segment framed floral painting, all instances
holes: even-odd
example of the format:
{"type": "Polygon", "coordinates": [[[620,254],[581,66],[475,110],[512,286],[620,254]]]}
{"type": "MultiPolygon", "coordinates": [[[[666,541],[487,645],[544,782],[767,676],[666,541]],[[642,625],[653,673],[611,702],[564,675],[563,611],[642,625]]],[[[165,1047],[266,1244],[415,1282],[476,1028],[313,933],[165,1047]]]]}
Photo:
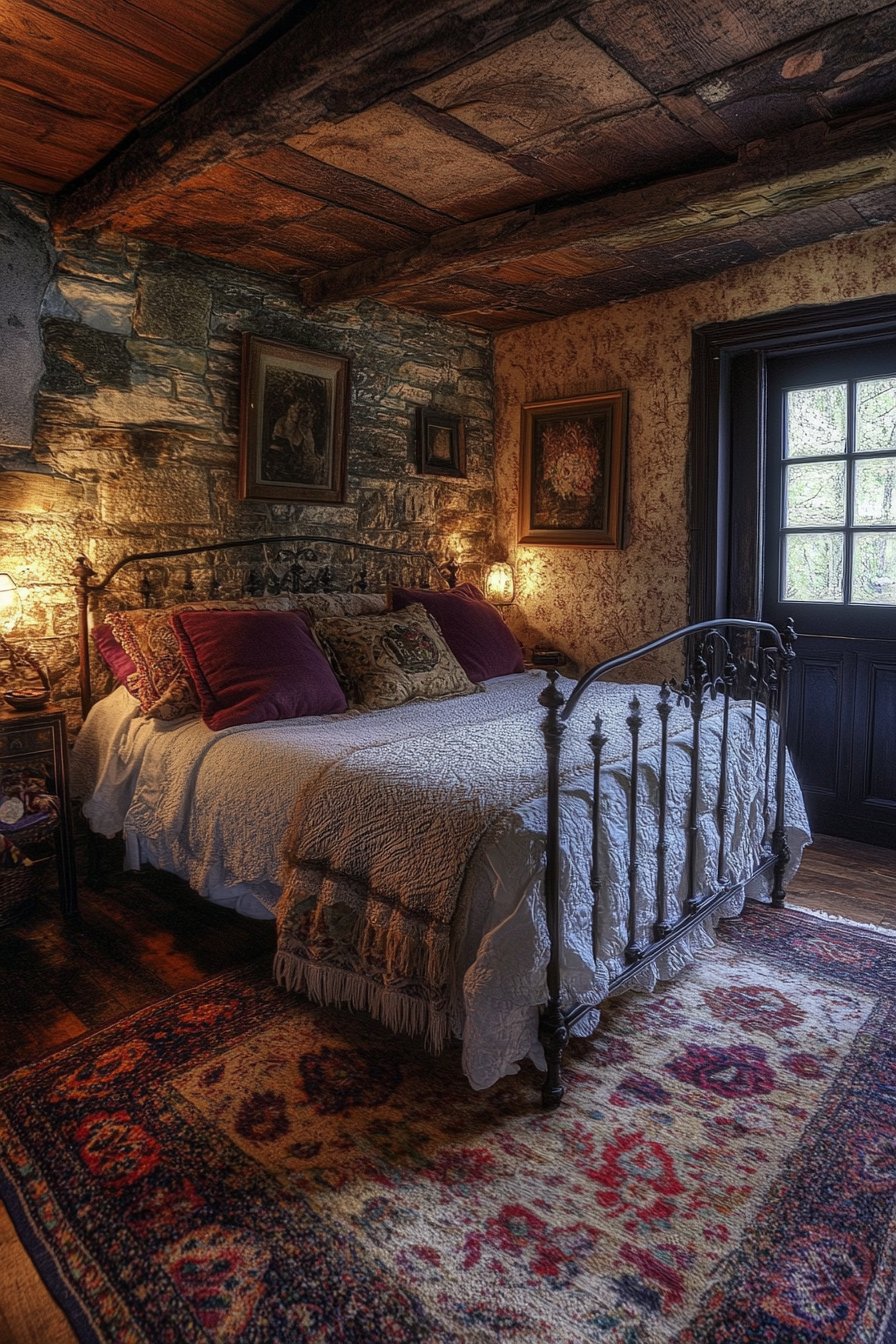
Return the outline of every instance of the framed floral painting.
{"type": "Polygon", "coordinates": [[[523,405],[522,422],[519,544],[551,546],[620,547],[622,543],[625,487],[627,392],[613,392],[523,405]]]}

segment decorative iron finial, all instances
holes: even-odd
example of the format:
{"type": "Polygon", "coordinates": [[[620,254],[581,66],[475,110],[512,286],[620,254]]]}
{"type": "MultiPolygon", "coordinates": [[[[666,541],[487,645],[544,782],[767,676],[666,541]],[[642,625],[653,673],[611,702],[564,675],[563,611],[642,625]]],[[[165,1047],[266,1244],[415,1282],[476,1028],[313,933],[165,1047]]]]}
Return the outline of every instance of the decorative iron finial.
{"type": "Polygon", "coordinates": [[[546,709],[558,709],[565,704],[565,699],[556,684],[559,675],[556,669],[551,669],[547,673],[548,684],[540,694],[537,701],[546,709]]]}
{"type": "Polygon", "coordinates": [[[90,579],[95,577],[95,572],[86,557],[82,555],[76,558],[76,563],[71,572],[81,585],[86,587],[90,579]]]}

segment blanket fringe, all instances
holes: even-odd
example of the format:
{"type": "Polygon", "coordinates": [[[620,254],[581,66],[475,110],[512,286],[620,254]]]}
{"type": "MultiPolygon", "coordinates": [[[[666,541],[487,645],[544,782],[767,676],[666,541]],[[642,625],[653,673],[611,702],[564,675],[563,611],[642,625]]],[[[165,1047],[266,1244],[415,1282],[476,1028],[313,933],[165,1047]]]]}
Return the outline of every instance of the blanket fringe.
{"type": "Polygon", "coordinates": [[[353,1009],[368,1012],[393,1032],[424,1036],[426,1048],[433,1053],[441,1052],[450,1034],[449,1015],[420,1000],[379,985],[359,974],[336,967],[308,961],[287,950],[278,950],[274,962],[274,976],[277,983],[292,991],[305,992],[310,999],[322,1005],[346,1005],[353,1009]]]}

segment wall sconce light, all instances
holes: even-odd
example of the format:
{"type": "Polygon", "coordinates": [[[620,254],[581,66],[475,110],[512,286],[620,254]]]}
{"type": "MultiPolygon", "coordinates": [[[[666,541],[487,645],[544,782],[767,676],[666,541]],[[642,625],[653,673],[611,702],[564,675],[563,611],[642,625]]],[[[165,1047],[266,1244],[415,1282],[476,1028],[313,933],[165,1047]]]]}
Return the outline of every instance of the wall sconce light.
{"type": "Polygon", "coordinates": [[[509,606],[514,603],[514,573],[511,565],[506,562],[497,562],[492,564],[486,572],[484,588],[484,594],[487,600],[502,608],[509,606]]]}

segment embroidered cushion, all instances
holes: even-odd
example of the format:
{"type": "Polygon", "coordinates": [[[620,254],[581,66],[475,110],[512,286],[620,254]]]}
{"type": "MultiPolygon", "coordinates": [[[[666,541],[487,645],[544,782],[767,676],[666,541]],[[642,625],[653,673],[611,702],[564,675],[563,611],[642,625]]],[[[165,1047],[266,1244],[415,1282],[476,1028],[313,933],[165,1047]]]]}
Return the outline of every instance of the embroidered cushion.
{"type": "Polygon", "coordinates": [[[136,671],[135,664],[122,647],[108,624],[103,623],[92,628],[91,636],[106,666],[120,684],[125,685],[128,677],[136,671]]]}
{"type": "Polygon", "coordinates": [[[215,731],[238,725],[343,712],[348,706],[334,674],[310,632],[310,619],[304,611],[288,612],[248,611],[183,611],[172,616],[171,624],[198,694],[203,721],[215,731]]]}
{"type": "Polygon", "coordinates": [[[474,584],[465,583],[452,590],[438,591],[392,587],[390,591],[391,608],[396,611],[407,609],[412,603],[420,603],[437,622],[448,646],[471,681],[478,681],[524,671],[521,649],[516,640],[493,605],[489,603],[474,584]]]}
{"type": "Polygon", "coordinates": [[[336,617],[320,619],[315,623],[315,633],[328,650],[352,701],[368,709],[393,707],[412,700],[433,699],[468,694],[480,689],[470,681],[450,650],[441,633],[422,605],[414,604],[399,613],[388,613],[350,618],[336,617]]]}
{"type": "Polygon", "coordinates": [[[127,675],[124,684],[139,701],[145,717],[172,720],[197,714],[200,708],[199,698],[191,680],[171,623],[172,614],[190,610],[289,610],[295,600],[286,595],[229,600],[178,605],[170,608],[108,613],[106,619],[114,637],[133,664],[135,670],[127,675]]]}
{"type": "Polygon", "coordinates": [[[331,593],[305,593],[296,595],[293,601],[296,607],[306,611],[315,619],[330,616],[353,616],[382,613],[386,608],[386,599],[384,594],[333,592],[331,593]]]}

